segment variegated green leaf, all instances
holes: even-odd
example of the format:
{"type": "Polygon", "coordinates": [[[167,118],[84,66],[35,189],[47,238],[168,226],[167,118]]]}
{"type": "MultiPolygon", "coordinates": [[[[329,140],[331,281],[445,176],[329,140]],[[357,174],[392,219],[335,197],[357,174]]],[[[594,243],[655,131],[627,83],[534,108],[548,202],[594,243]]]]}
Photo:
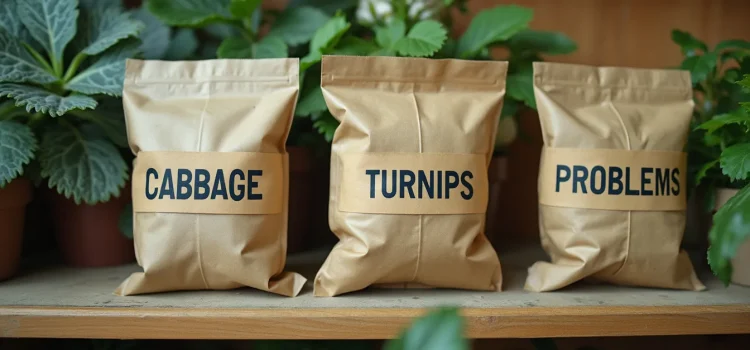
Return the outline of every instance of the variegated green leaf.
{"type": "Polygon", "coordinates": [[[70,90],[86,94],[105,94],[113,96],[120,96],[122,92],[122,86],[124,77],[125,63],[125,59],[132,57],[138,52],[140,44],[136,41],[129,40],[116,45],[97,58],[93,65],[81,72],[66,84],[66,88],[70,90]]]}
{"type": "Polygon", "coordinates": [[[142,7],[133,12],[133,17],[145,25],[139,36],[141,40],[141,50],[145,59],[162,59],[170,46],[171,28],[163,23],[146,9],[142,7]]]}
{"type": "Polygon", "coordinates": [[[15,99],[17,106],[24,106],[28,112],[39,112],[51,115],[53,117],[60,116],[73,109],[94,109],[97,105],[97,101],[88,96],[82,95],[77,95],[61,96],[41,88],[17,84],[5,83],[0,85],[0,97],[9,97],[15,99]]]}
{"type": "Polygon", "coordinates": [[[83,53],[90,55],[96,55],[104,51],[114,45],[119,41],[138,34],[143,27],[143,24],[132,19],[129,13],[124,12],[117,4],[108,4],[99,0],[98,2],[82,2],[80,10],[79,30],[78,37],[84,40],[85,46],[83,53]]]}
{"type": "Polygon", "coordinates": [[[36,138],[30,128],[26,125],[11,121],[0,121],[0,189],[14,179],[23,174],[24,166],[34,158],[34,154],[37,148],[36,138]]]}
{"type": "Polygon", "coordinates": [[[57,78],[40,66],[36,60],[32,57],[15,37],[11,36],[5,29],[0,28],[0,82],[12,82],[16,83],[25,82],[32,82],[40,84],[45,84],[53,82],[57,80],[57,78]]]}
{"type": "Polygon", "coordinates": [[[47,51],[53,61],[53,67],[61,67],[64,49],[75,35],[77,28],[76,24],[78,16],[77,1],[73,0],[23,0],[18,2],[18,16],[30,33],[47,51]]]}

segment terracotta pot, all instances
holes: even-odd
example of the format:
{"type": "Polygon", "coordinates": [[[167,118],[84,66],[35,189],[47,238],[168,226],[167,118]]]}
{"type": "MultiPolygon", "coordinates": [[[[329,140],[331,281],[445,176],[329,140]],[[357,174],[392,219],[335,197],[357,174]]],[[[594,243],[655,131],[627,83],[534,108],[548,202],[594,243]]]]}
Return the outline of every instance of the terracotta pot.
{"type": "Polygon", "coordinates": [[[24,223],[26,205],[30,202],[32,190],[30,181],[24,178],[18,178],[9,183],[4,188],[0,188],[0,281],[10,278],[17,270],[20,262],[24,223]]]}
{"type": "Polygon", "coordinates": [[[491,161],[488,174],[489,186],[489,199],[486,217],[486,227],[485,231],[486,235],[496,250],[500,248],[500,243],[504,231],[500,223],[502,215],[502,207],[501,203],[506,199],[502,194],[502,187],[508,176],[508,158],[504,156],[494,156],[491,161]]]}
{"type": "Polygon", "coordinates": [[[114,266],[129,263],[135,261],[135,255],[133,241],[122,234],[118,227],[118,220],[124,208],[130,199],[130,188],[126,187],[119,198],[114,198],[107,202],[93,205],[76,205],[72,199],[68,199],[52,190],[48,191],[48,198],[52,212],[59,249],[65,262],[70,265],[78,267],[93,267],[114,266]]]}
{"type": "MultiPolygon", "coordinates": [[[[738,249],[734,259],[732,259],[732,263],[733,271],[731,279],[732,283],[746,286],[750,286],[750,240],[746,240],[738,249]]],[[[719,210],[732,197],[740,191],[737,189],[731,189],[723,188],[717,190],[715,210],[719,210]]]]}
{"type": "Polygon", "coordinates": [[[317,184],[312,175],[313,163],[313,156],[311,151],[303,147],[291,146],[286,150],[289,154],[290,181],[287,244],[287,253],[295,253],[305,250],[305,245],[306,237],[311,228],[312,210],[311,201],[313,189],[317,184]]]}

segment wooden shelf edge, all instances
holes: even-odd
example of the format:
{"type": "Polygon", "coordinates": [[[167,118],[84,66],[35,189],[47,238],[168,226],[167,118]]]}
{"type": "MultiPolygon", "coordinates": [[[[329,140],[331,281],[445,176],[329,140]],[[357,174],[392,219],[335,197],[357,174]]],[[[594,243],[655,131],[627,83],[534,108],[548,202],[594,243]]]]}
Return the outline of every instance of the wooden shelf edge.
{"type": "MultiPolygon", "coordinates": [[[[389,308],[232,309],[138,308],[114,308],[102,307],[80,308],[50,307],[0,307],[0,337],[21,338],[89,338],[112,339],[386,339],[394,337],[415,318],[425,313],[426,309],[412,308],[393,309],[389,308]]],[[[472,338],[529,338],[552,337],[625,336],[718,334],[750,334],[750,305],[720,305],[716,306],[605,306],[542,308],[515,308],[463,309],[468,336],[472,338]]]]}

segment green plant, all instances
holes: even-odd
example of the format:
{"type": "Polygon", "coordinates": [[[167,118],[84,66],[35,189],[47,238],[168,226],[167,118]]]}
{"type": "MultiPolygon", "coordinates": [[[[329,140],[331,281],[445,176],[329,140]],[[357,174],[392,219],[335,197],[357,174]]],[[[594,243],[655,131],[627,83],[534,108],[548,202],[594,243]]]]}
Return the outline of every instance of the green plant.
{"type": "Polygon", "coordinates": [[[127,144],[121,104],[116,97],[121,95],[125,59],[139,54],[140,43],[135,37],[144,26],[133,18],[114,0],[74,0],[3,0],[0,4],[0,97],[9,97],[0,106],[0,186],[24,174],[39,183],[45,181],[49,186],[77,203],[95,203],[109,200],[113,196],[118,196],[128,176],[128,167],[122,150],[127,144]]]}
{"type": "MultiPolygon", "coordinates": [[[[702,124],[701,128],[708,129],[707,133],[715,133],[725,129],[735,127],[739,124],[744,133],[742,137],[732,138],[734,142],[724,148],[718,160],[723,173],[733,181],[742,181],[746,183],[727,203],[720,208],[714,216],[714,222],[709,234],[710,244],[708,255],[709,263],[713,272],[727,285],[731,281],[732,269],[731,259],[736,255],[738,247],[744,243],[750,236],[750,185],[747,180],[750,179],[750,97],[742,105],[742,112],[737,112],[721,119],[717,117],[702,124]]],[[[738,84],[743,87],[746,93],[750,93],[750,74],[746,74],[738,84]]]]}

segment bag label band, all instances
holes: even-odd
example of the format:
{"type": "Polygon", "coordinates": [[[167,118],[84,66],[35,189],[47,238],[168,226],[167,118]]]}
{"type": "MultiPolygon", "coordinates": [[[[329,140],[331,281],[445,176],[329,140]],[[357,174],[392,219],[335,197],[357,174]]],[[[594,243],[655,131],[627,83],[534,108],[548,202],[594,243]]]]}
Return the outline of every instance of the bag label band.
{"type": "Polygon", "coordinates": [[[584,149],[544,148],[541,157],[539,180],[539,198],[542,205],[562,207],[613,210],[652,211],[678,211],[687,209],[685,189],[686,181],[687,156],[684,152],[602,149],[584,149]]]}
{"type": "Polygon", "coordinates": [[[374,213],[381,214],[462,214],[486,212],[488,197],[488,183],[486,155],[476,154],[421,153],[346,153],[338,155],[341,163],[340,192],[338,210],[345,212],[374,213]]]}
{"type": "Polygon", "coordinates": [[[286,155],[274,153],[227,152],[139,152],[134,163],[132,186],[133,208],[135,212],[154,212],[216,214],[276,214],[282,211],[284,191],[284,165],[286,155]]]}

